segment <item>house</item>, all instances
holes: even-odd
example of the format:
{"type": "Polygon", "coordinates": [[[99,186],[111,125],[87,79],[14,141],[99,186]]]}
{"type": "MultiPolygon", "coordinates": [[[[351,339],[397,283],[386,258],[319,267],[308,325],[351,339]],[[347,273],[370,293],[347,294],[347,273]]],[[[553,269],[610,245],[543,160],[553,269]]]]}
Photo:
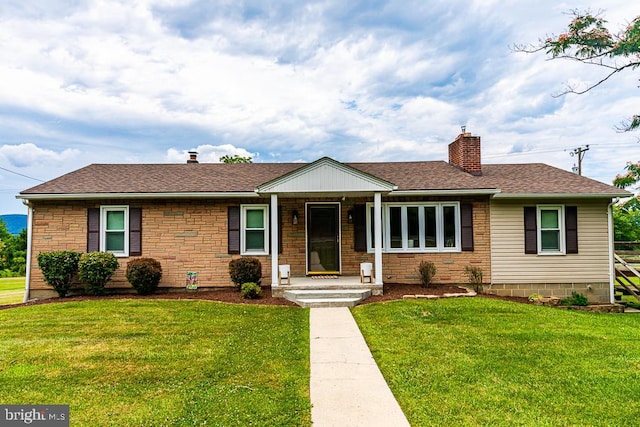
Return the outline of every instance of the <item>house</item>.
{"type": "Polygon", "coordinates": [[[124,276],[127,260],[140,256],[159,259],[164,271],[160,288],[184,289],[186,272],[198,272],[198,287],[229,287],[228,261],[241,256],[257,256],[263,263],[263,283],[271,285],[276,296],[287,286],[278,282],[278,265],[289,265],[293,278],[319,274],[326,275],[359,276],[361,263],[372,263],[374,272],[371,290],[381,294],[383,283],[418,283],[417,266],[424,259],[437,264],[436,283],[465,284],[464,266],[479,266],[484,272],[485,289],[500,295],[527,296],[532,293],[564,296],[575,290],[586,294],[593,301],[612,301],[612,199],[629,195],[626,191],[543,164],[516,164],[490,165],[481,163],[480,137],[463,132],[449,146],[449,161],[342,163],[326,157],[311,163],[199,164],[195,152],[185,164],[93,164],[24,191],[18,195],[29,207],[29,251],[28,280],[29,298],[44,298],[56,295],[44,282],[36,260],[37,253],[50,250],[113,251],[122,265],[108,286],[123,291],[131,289],[124,276]]]}

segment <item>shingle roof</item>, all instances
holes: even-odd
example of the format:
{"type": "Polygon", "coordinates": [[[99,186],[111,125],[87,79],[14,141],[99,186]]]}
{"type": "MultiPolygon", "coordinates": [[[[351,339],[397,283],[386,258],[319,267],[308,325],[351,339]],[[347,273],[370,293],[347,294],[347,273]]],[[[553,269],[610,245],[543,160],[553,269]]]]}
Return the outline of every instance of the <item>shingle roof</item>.
{"type": "MultiPolygon", "coordinates": [[[[93,164],[23,191],[20,195],[57,195],[119,193],[143,194],[164,193],[212,193],[253,192],[259,185],[304,166],[300,163],[259,163],[245,164],[199,163],[195,164],[93,164]]],[[[347,165],[395,184],[399,191],[418,190],[484,190],[498,189],[507,194],[566,194],[599,195],[624,194],[624,192],[612,186],[544,164],[483,165],[483,176],[473,176],[443,161],[422,161],[418,162],[349,163],[347,165]]]]}

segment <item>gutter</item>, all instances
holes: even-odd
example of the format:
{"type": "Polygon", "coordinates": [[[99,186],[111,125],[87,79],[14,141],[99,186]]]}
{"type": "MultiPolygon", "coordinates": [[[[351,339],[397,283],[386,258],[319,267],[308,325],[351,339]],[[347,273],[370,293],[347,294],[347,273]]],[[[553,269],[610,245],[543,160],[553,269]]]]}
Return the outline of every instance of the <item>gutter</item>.
{"type": "Polygon", "coordinates": [[[156,199],[165,198],[170,199],[203,198],[236,198],[259,197],[255,192],[193,192],[183,193],[168,192],[164,193],[51,193],[29,194],[20,194],[16,196],[17,199],[30,200],[76,200],[99,199],[156,199]]]}
{"type": "Polygon", "coordinates": [[[629,197],[628,193],[575,193],[499,193],[494,196],[495,199],[522,199],[526,198],[545,199],[596,199],[609,198],[629,197]]]}
{"type": "Polygon", "coordinates": [[[32,231],[33,213],[33,209],[30,205],[28,200],[24,198],[23,204],[28,207],[27,230],[27,242],[26,265],[25,292],[23,302],[27,302],[29,300],[30,292],[31,267],[32,241],[32,231]]]}
{"type": "Polygon", "coordinates": [[[610,303],[613,304],[615,303],[615,276],[614,253],[614,230],[613,221],[612,206],[620,200],[618,198],[614,198],[609,204],[607,208],[608,231],[609,265],[610,293],[610,303]]]}

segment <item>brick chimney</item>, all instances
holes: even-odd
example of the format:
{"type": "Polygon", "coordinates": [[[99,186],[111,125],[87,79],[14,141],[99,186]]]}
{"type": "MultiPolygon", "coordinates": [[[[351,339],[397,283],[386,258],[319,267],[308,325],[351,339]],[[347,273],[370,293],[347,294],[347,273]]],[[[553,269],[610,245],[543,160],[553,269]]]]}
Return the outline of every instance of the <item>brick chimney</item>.
{"type": "Polygon", "coordinates": [[[187,160],[187,164],[195,164],[199,163],[197,159],[198,152],[196,151],[189,151],[188,153],[190,156],[191,157],[187,160]]]}
{"type": "Polygon", "coordinates": [[[472,136],[471,133],[465,132],[457,136],[457,138],[448,146],[449,154],[449,163],[472,175],[478,176],[482,175],[481,158],[481,145],[479,136],[472,136]]]}

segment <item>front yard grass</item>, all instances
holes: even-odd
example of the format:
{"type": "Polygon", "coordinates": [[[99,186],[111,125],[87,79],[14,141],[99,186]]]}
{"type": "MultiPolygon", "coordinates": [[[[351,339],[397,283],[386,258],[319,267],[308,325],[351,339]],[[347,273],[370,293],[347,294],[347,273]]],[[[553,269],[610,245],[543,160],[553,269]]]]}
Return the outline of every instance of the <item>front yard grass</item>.
{"type": "Polygon", "coordinates": [[[0,305],[18,303],[22,302],[24,297],[25,287],[25,277],[13,277],[11,278],[0,278],[0,305]]]}
{"type": "Polygon", "coordinates": [[[482,298],[431,300],[411,300],[357,306],[353,313],[384,376],[412,425],[628,425],[637,422],[639,414],[636,396],[640,379],[640,316],[634,314],[620,315],[583,313],[482,298]]]}
{"type": "Polygon", "coordinates": [[[284,425],[310,425],[309,380],[309,342],[308,311],[290,307],[231,305],[213,302],[188,300],[127,300],[123,299],[61,303],[22,307],[0,311],[0,401],[4,404],[70,404],[71,425],[125,425],[148,426],[181,425],[284,425]]]}

